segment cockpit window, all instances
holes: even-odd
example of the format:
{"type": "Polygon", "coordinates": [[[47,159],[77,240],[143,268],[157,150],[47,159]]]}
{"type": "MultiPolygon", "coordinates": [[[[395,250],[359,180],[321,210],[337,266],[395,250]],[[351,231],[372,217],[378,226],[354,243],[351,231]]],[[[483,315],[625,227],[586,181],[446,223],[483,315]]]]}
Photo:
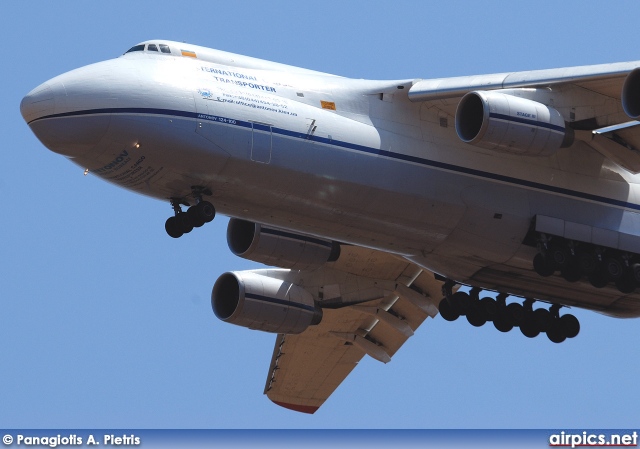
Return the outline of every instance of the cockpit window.
{"type": "Polygon", "coordinates": [[[166,44],[162,44],[151,43],[147,44],[140,44],[136,45],[125,52],[125,54],[131,52],[144,51],[145,49],[149,52],[157,52],[159,51],[165,54],[171,54],[171,48],[166,44]]]}
{"type": "Polygon", "coordinates": [[[141,45],[137,45],[128,50],[125,54],[130,52],[143,51],[144,49],[144,44],[139,44],[141,45]]]}

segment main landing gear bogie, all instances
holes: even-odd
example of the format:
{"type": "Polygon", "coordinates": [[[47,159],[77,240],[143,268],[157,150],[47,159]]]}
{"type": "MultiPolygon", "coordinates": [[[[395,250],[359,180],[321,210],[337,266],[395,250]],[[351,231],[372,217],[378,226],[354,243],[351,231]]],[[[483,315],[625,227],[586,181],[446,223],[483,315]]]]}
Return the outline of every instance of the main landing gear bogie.
{"type": "Polygon", "coordinates": [[[507,294],[499,293],[495,299],[488,297],[480,298],[480,289],[472,288],[469,293],[461,292],[451,293],[449,288],[449,294],[445,293],[445,297],[441,302],[439,308],[440,315],[447,321],[454,321],[464,315],[468,322],[475,327],[480,327],[488,322],[492,322],[497,330],[504,333],[511,331],[514,327],[518,327],[523,335],[531,339],[545,332],[549,340],[555,343],[560,343],[569,338],[573,338],[578,335],[580,328],[579,320],[571,314],[559,315],[560,306],[555,304],[551,306],[549,310],[542,308],[533,309],[534,299],[525,299],[523,304],[515,303],[506,304],[507,294]]]}
{"type": "Polygon", "coordinates": [[[171,199],[171,205],[174,210],[174,216],[168,218],[165,223],[165,229],[168,235],[174,238],[178,238],[185,234],[191,232],[194,228],[198,228],[214,219],[216,212],[214,207],[210,202],[202,200],[203,189],[193,188],[196,204],[189,207],[186,212],[182,211],[181,205],[189,205],[180,199],[176,198],[171,199]]]}
{"type": "Polygon", "coordinates": [[[537,274],[543,277],[549,277],[558,272],[567,282],[576,282],[585,278],[596,288],[603,288],[612,283],[621,293],[628,294],[633,293],[640,285],[640,255],[580,242],[576,242],[559,237],[540,234],[538,238],[538,252],[533,259],[533,267],[537,274]]]}

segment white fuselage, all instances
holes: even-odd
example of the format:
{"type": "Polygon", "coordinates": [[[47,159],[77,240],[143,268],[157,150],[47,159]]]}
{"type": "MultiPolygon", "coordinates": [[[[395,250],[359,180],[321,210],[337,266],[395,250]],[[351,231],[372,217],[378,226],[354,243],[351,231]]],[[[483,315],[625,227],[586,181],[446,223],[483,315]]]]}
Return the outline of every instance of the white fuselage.
{"type": "Polygon", "coordinates": [[[537,250],[522,243],[534,215],[543,215],[632,235],[638,234],[640,202],[636,176],[628,174],[595,151],[573,145],[549,157],[528,157],[485,150],[460,142],[450,119],[431,103],[412,103],[406,95],[412,80],[394,81],[355,80],[298,69],[214,51],[209,61],[187,57],[137,52],[66,73],[39,86],[23,100],[22,112],[34,132],[47,147],[66,156],[90,172],[117,185],[158,199],[191,198],[192,186],[207,187],[213,193],[209,199],[220,213],[304,233],[394,253],[457,281],[569,305],[576,305],[619,316],[640,316],[640,308],[612,288],[596,290],[586,283],[569,284],[561,280],[543,280],[532,271],[531,260],[537,250]]]}

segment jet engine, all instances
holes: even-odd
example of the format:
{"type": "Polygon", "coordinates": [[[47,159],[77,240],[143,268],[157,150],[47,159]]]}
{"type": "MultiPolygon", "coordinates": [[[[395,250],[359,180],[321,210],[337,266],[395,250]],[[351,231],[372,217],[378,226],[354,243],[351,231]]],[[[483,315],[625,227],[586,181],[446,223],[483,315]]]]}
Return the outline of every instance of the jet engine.
{"type": "Polygon", "coordinates": [[[455,116],[455,128],[460,139],[465,142],[486,149],[532,156],[548,156],[554,154],[559,148],[568,147],[573,143],[573,129],[565,127],[565,122],[560,112],[539,102],[495,91],[475,91],[467,93],[459,102],[455,116]]]}
{"type": "Polygon", "coordinates": [[[640,68],[636,68],[629,73],[626,78],[623,86],[621,98],[623,108],[626,114],[634,120],[638,120],[640,117],[640,68]]]}
{"type": "Polygon", "coordinates": [[[242,272],[228,272],[221,275],[214,284],[211,297],[213,311],[218,318],[223,321],[252,329],[275,333],[296,334],[301,333],[311,325],[319,324],[322,317],[322,310],[316,306],[313,298],[310,293],[298,286],[288,282],[249,271],[242,272]]]}
{"type": "Polygon", "coordinates": [[[236,255],[240,257],[269,265],[298,270],[307,270],[317,268],[328,262],[337,260],[340,253],[340,247],[338,243],[332,241],[290,232],[239,219],[233,218],[229,221],[227,232],[227,240],[230,250],[236,255]]]}

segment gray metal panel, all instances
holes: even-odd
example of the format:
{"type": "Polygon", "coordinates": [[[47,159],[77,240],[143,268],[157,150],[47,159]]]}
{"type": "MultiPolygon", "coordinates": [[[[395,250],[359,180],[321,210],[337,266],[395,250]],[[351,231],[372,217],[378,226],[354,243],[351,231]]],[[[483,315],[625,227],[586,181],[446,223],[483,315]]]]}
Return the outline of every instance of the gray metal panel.
{"type": "Polygon", "coordinates": [[[556,218],[540,215],[536,215],[536,231],[550,234],[558,236],[564,236],[564,220],[556,218]]]}
{"type": "Polygon", "coordinates": [[[640,237],[636,235],[627,234],[623,233],[619,233],[618,237],[619,239],[619,248],[628,251],[640,254],[640,237]]]}
{"type": "Polygon", "coordinates": [[[536,215],[536,231],[557,236],[561,236],[567,239],[582,242],[590,243],[604,247],[618,249],[635,253],[640,254],[640,236],[602,228],[597,228],[584,224],[567,221],[561,219],[540,215],[536,215]]]}
{"type": "Polygon", "coordinates": [[[592,227],[587,225],[565,221],[564,237],[568,239],[584,242],[592,242],[592,227]]]}
{"type": "Polygon", "coordinates": [[[598,228],[593,228],[592,233],[592,243],[603,246],[611,248],[618,248],[618,232],[610,230],[598,228]]]}

